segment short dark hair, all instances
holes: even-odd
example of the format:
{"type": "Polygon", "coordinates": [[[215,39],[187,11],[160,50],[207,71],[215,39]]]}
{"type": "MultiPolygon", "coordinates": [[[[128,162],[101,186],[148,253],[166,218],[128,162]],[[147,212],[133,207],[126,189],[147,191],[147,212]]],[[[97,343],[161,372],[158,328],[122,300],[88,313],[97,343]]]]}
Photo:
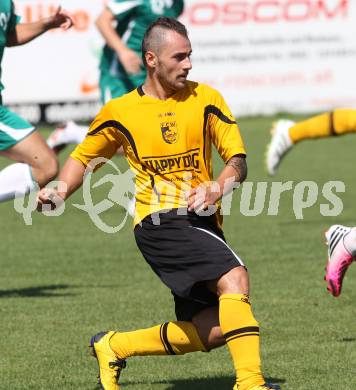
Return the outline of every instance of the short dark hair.
{"type": "Polygon", "coordinates": [[[176,19],[169,17],[159,17],[158,19],[149,25],[144,35],[142,43],[142,55],[143,63],[146,65],[145,55],[147,51],[151,50],[155,45],[157,50],[158,39],[158,35],[162,39],[162,30],[166,30],[174,31],[184,37],[188,39],[188,33],[186,27],[180,22],[176,19]],[[154,32],[157,28],[161,30],[161,34],[154,34],[154,32]]]}

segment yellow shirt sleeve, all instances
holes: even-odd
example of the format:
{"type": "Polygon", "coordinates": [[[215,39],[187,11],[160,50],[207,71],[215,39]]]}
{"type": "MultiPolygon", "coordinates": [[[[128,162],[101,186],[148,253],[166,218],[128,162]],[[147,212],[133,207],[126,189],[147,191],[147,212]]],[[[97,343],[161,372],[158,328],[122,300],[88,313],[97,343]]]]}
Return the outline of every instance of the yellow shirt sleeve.
{"type": "Polygon", "coordinates": [[[208,127],[212,141],[225,163],[235,155],[240,154],[246,155],[246,153],[241,134],[235,119],[220,93],[214,90],[214,93],[212,103],[207,106],[208,114],[208,127]]]}
{"type": "Polygon", "coordinates": [[[91,124],[85,139],[75,149],[71,154],[71,157],[81,162],[85,167],[94,159],[100,157],[107,159],[111,159],[123,142],[122,135],[116,130],[115,125],[116,122],[110,110],[110,103],[109,103],[103,107],[91,124]]]}

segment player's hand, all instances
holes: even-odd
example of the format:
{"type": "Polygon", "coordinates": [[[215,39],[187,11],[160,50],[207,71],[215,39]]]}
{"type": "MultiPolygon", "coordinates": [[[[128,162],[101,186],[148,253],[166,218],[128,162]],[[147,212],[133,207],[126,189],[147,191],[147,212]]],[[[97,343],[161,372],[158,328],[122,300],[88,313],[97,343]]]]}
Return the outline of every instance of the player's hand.
{"type": "Polygon", "coordinates": [[[126,48],[126,49],[119,52],[118,55],[119,60],[128,74],[137,74],[140,72],[142,65],[142,60],[138,54],[132,50],[128,48],[126,48]]]}
{"type": "Polygon", "coordinates": [[[197,213],[204,210],[207,210],[210,205],[215,205],[217,201],[221,198],[221,190],[219,184],[216,182],[209,182],[211,183],[202,184],[197,187],[190,190],[185,193],[185,197],[187,201],[188,205],[188,211],[194,211],[197,213]]]}
{"type": "Polygon", "coordinates": [[[49,188],[43,188],[38,192],[37,197],[37,210],[41,212],[44,211],[54,210],[58,208],[62,205],[64,201],[62,197],[58,194],[58,190],[57,189],[49,188]]]}
{"type": "Polygon", "coordinates": [[[64,30],[66,30],[73,26],[74,22],[73,20],[73,16],[67,11],[61,9],[61,6],[59,6],[54,14],[47,19],[47,25],[49,29],[54,28],[61,28],[64,30]]]}

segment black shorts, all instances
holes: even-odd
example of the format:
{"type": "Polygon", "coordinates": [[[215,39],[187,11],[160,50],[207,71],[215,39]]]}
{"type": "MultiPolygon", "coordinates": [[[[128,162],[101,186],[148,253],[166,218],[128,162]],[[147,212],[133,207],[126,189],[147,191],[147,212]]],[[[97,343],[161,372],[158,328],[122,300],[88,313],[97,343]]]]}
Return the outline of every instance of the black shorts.
{"type": "Polygon", "coordinates": [[[203,217],[193,213],[186,215],[177,215],[177,209],[159,215],[160,224],[157,224],[157,214],[150,215],[143,220],[141,224],[137,225],[134,230],[136,242],[145,259],[164,284],[168,286],[174,295],[176,316],[178,320],[190,321],[195,314],[206,308],[218,305],[218,297],[207,288],[206,281],[215,280],[237,266],[243,266],[243,262],[238,257],[227,245],[222,231],[217,225],[215,215],[203,217]]]}

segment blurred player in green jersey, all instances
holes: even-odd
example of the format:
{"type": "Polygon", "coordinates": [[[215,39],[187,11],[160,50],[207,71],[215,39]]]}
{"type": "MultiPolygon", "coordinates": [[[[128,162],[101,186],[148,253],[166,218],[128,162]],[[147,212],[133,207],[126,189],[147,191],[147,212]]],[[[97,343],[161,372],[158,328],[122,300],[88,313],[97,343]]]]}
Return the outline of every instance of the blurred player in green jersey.
{"type": "MultiPolygon", "coordinates": [[[[8,200],[25,194],[33,188],[36,182],[41,188],[57,175],[58,170],[56,157],[48,147],[45,141],[32,125],[25,120],[3,106],[1,92],[4,87],[0,82],[0,155],[7,157],[17,162],[0,171],[0,201],[8,200]]],[[[19,23],[19,18],[14,11],[14,3],[10,0],[0,0],[0,63],[6,46],[15,46],[25,44],[50,29],[57,28],[69,29],[72,25],[72,18],[59,7],[53,15],[33,23],[19,23]]]]}

